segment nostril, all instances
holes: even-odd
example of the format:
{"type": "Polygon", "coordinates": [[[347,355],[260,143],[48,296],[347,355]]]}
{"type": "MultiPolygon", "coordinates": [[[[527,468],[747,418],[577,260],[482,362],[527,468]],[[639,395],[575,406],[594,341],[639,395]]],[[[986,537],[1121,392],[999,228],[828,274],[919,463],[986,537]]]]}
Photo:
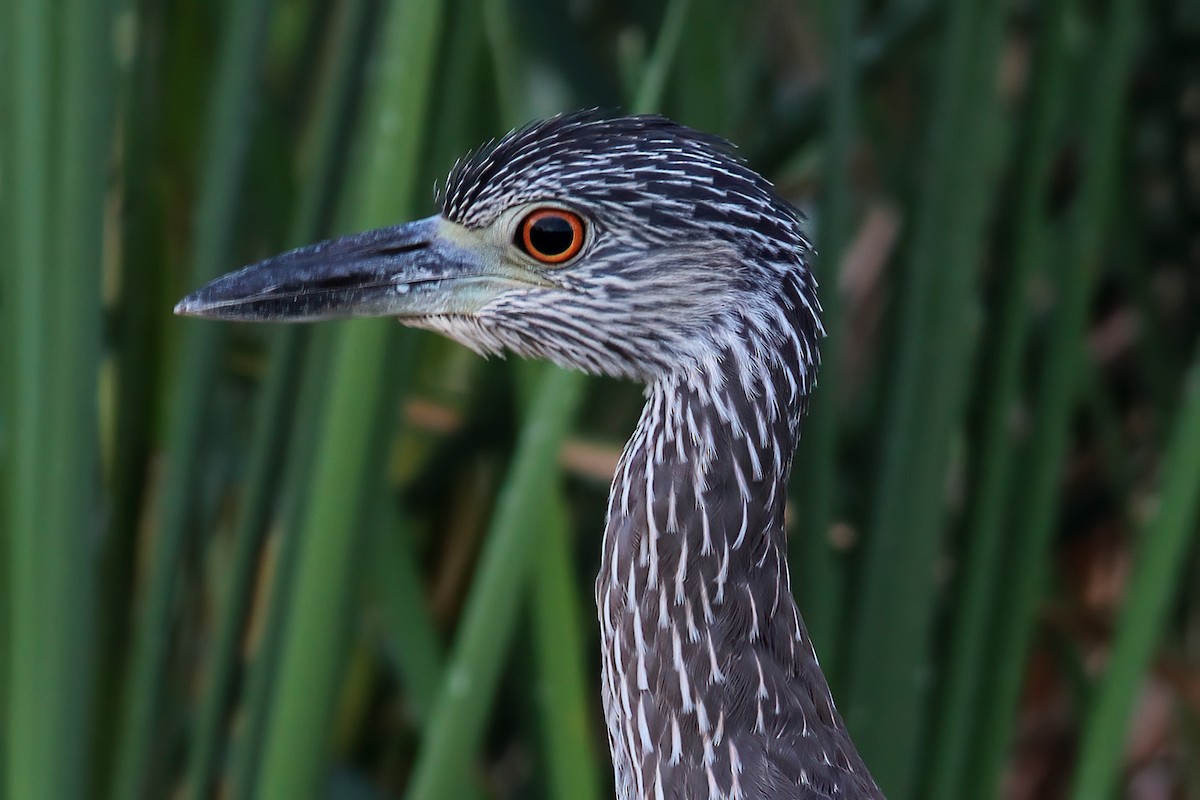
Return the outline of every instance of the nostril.
{"type": "MultiPolygon", "coordinates": [[[[308,293],[314,290],[331,290],[361,287],[364,283],[363,275],[348,274],[344,275],[324,276],[310,279],[287,288],[298,293],[308,293]]],[[[277,291],[286,287],[275,287],[272,291],[277,291]]]]}
{"type": "Polygon", "coordinates": [[[386,257],[398,256],[420,250],[425,249],[429,246],[429,242],[415,242],[383,246],[379,248],[375,251],[376,255],[386,257]]]}

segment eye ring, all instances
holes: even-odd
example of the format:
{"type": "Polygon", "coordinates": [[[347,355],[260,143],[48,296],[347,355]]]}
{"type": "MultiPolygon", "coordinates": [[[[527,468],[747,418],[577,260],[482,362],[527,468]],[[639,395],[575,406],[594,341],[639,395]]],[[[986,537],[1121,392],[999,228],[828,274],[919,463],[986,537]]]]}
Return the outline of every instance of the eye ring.
{"type": "Polygon", "coordinates": [[[564,263],[578,254],[583,246],[585,238],[585,227],[583,219],[574,212],[559,208],[542,208],[533,211],[524,217],[517,229],[516,244],[525,253],[543,264],[556,265],[564,263]]]}

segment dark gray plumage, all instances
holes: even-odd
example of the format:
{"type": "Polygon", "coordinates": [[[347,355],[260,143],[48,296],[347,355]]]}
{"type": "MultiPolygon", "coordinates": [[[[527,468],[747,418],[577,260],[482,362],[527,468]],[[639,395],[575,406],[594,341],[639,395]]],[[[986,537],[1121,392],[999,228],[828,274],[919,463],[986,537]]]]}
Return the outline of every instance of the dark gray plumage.
{"type": "Polygon", "coordinates": [[[790,592],[784,526],[785,486],[818,359],[819,307],[807,261],[811,252],[799,215],[719,140],[658,117],[605,118],[588,112],[535,123],[459,161],[440,195],[440,216],[294,251],[222,278],[181,302],[179,313],[238,319],[315,319],[339,316],[391,315],[408,324],[440,331],[483,353],[514,352],[593,372],[634,378],[646,382],[648,402],[614,476],[596,595],[603,643],[603,696],[619,798],[882,799],[843,726],[790,592]]]}

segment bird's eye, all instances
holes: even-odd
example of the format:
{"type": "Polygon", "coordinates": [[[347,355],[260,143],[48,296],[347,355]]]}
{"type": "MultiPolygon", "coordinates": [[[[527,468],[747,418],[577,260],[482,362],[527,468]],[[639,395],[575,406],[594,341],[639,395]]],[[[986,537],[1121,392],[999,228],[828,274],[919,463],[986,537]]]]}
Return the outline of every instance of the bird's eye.
{"type": "Polygon", "coordinates": [[[545,264],[562,264],[578,254],[584,243],[584,222],[578,214],[562,209],[539,209],[528,214],[519,225],[515,239],[518,246],[531,257],[545,264]]]}

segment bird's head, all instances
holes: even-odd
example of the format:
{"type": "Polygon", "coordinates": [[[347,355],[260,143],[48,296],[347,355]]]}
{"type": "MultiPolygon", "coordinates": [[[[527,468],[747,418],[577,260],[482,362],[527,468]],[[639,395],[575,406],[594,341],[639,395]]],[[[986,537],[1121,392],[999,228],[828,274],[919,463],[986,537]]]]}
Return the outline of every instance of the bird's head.
{"type": "Polygon", "coordinates": [[[803,344],[815,354],[817,304],[807,262],[810,250],[797,212],[720,140],[656,116],[608,118],[585,112],[534,123],[459,161],[439,195],[442,213],[406,224],[353,235],[288,252],[217,279],[179,302],[176,313],[234,320],[301,321],[344,317],[391,316],[406,324],[436,330],[484,354],[509,351],[592,372],[650,380],[676,371],[699,369],[728,353],[726,342],[751,340],[762,350],[776,337],[809,337],[803,344]]]}

